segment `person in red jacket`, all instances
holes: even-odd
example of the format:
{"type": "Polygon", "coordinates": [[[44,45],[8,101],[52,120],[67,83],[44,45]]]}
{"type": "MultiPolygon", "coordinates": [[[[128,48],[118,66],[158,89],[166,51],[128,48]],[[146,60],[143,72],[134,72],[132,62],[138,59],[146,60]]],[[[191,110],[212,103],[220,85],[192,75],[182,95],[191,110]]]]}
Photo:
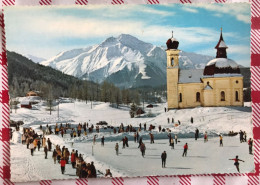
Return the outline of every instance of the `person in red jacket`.
{"type": "Polygon", "coordinates": [[[231,159],[228,160],[234,160],[235,161],[234,165],[236,166],[238,172],[240,173],[239,166],[239,161],[246,162],[238,158],[238,156],[235,157],[237,158],[231,159]]]}
{"type": "Polygon", "coordinates": [[[66,162],[65,158],[62,157],[60,162],[61,166],[61,170],[62,174],[64,174],[66,162]]]}
{"type": "Polygon", "coordinates": [[[75,167],[76,162],[74,149],[73,148],[71,155],[71,160],[72,168],[76,168],[75,167]]]}
{"type": "Polygon", "coordinates": [[[184,146],[184,151],[182,156],[184,157],[184,154],[186,157],[187,154],[188,146],[187,142],[184,146]]]}

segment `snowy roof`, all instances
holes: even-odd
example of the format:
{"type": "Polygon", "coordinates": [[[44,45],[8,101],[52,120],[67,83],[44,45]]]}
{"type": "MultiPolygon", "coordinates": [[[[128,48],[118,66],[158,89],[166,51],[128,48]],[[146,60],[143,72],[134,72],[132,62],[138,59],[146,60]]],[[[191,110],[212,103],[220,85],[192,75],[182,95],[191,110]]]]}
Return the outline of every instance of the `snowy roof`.
{"type": "Polygon", "coordinates": [[[219,48],[228,48],[224,41],[222,40],[219,45],[219,48]]]}
{"type": "Polygon", "coordinates": [[[203,76],[203,69],[191,69],[187,70],[180,70],[179,77],[179,83],[201,83],[201,79],[203,76]]]}
{"type": "Polygon", "coordinates": [[[177,41],[177,38],[176,40],[173,36],[171,39],[172,43],[173,41],[177,41]]]}
{"type": "Polygon", "coordinates": [[[203,78],[207,78],[218,77],[242,77],[242,75],[241,74],[233,73],[226,73],[218,74],[219,73],[212,75],[204,75],[203,78]]]}
{"type": "Polygon", "coordinates": [[[21,105],[30,105],[30,101],[26,100],[23,100],[21,103],[21,105]]]}
{"type": "Polygon", "coordinates": [[[208,62],[206,66],[210,66],[215,64],[215,67],[221,68],[225,68],[229,67],[233,68],[237,68],[239,67],[237,63],[234,61],[230,59],[224,58],[216,58],[208,62]]]}
{"type": "Polygon", "coordinates": [[[210,85],[206,85],[204,89],[205,90],[212,90],[213,89],[210,85]]]}

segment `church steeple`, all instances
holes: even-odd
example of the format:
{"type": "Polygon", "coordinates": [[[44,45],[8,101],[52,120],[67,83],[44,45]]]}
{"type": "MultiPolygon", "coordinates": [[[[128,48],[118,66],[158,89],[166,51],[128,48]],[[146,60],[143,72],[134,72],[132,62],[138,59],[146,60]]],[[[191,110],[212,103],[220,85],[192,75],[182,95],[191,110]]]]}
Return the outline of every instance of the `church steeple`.
{"type": "Polygon", "coordinates": [[[226,49],[228,48],[224,41],[222,34],[222,28],[221,26],[221,31],[220,38],[216,46],[215,45],[215,49],[217,49],[216,58],[227,58],[227,54],[226,49]]]}

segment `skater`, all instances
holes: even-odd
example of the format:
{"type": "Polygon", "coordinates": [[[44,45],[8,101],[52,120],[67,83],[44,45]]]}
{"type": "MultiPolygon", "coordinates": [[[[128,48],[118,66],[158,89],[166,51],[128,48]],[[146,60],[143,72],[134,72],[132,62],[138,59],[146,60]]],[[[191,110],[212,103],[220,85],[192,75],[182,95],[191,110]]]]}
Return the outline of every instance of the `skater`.
{"type": "Polygon", "coordinates": [[[186,143],[184,146],[184,151],[182,156],[184,157],[185,156],[186,158],[188,148],[188,144],[186,143]]]}
{"type": "Polygon", "coordinates": [[[140,150],[141,152],[143,157],[144,157],[146,148],[144,143],[141,143],[140,150]]]}
{"type": "Polygon", "coordinates": [[[172,123],[174,123],[174,118],[172,118],[172,123]]]}
{"type": "Polygon", "coordinates": [[[161,155],[162,163],[162,168],[165,168],[167,155],[165,150],[161,155]]]}
{"type": "Polygon", "coordinates": [[[119,146],[117,142],[115,146],[116,154],[117,156],[119,153],[119,146]]]}
{"type": "Polygon", "coordinates": [[[197,140],[199,136],[199,131],[196,127],[195,134],[195,140],[197,140]]]}
{"type": "Polygon", "coordinates": [[[105,177],[112,177],[112,172],[111,174],[110,169],[106,169],[106,172],[105,177]]]}
{"type": "Polygon", "coordinates": [[[161,125],[159,125],[159,126],[158,129],[159,127],[159,132],[161,132],[161,125]]]}
{"type": "Polygon", "coordinates": [[[38,151],[40,151],[40,147],[41,145],[40,139],[37,140],[38,151]]]}
{"type": "Polygon", "coordinates": [[[52,147],[51,148],[52,143],[48,137],[47,141],[48,145],[48,151],[51,151],[52,147]]]}
{"type": "Polygon", "coordinates": [[[44,147],[45,159],[47,159],[47,155],[48,151],[47,146],[44,147]]]}
{"type": "Polygon", "coordinates": [[[34,145],[32,141],[29,145],[29,149],[31,150],[31,155],[33,156],[34,149],[34,145]]]}
{"type": "Polygon", "coordinates": [[[167,136],[168,136],[169,140],[169,146],[171,146],[171,141],[172,137],[170,132],[167,136]]]}
{"type": "Polygon", "coordinates": [[[193,125],[193,117],[191,117],[191,122],[193,125]]]}
{"type": "Polygon", "coordinates": [[[65,171],[65,169],[66,162],[65,158],[62,157],[60,162],[61,166],[61,171],[63,175],[65,171]]]}
{"type": "Polygon", "coordinates": [[[171,138],[171,149],[174,149],[174,140],[175,139],[171,138]]]}
{"type": "Polygon", "coordinates": [[[154,137],[152,133],[148,134],[150,135],[150,142],[151,144],[154,143],[154,137]]]}
{"type": "Polygon", "coordinates": [[[240,135],[240,143],[242,143],[244,138],[243,137],[244,134],[241,129],[239,133],[240,135]]]}
{"type": "Polygon", "coordinates": [[[208,137],[207,132],[205,132],[204,137],[204,143],[208,141],[208,137]]]}
{"type": "Polygon", "coordinates": [[[244,142],[248,141],[247,140],[247,136],[245,130],[244,132],[244,142]]]}
{"type": "Polygon", "coordinates": [[[139,134],[140,133],[136,132],[137,133],[136,136],[138,142],[139,140],[139,134]]]}
{"type": "Polygon", "coordinates": [[[252,151],[253,141],[250,137],[248,141],[249,149],[249,154],[252,154],[252,151]]]}
{"type": "Polygon", "coordinates": [[[144,123],[144,131],[146,131],[146,123],[144,123]]]}
{"type": "Polygon", "coordinates": [[[176,134],[175,136],[175,141],[176,145],[178,141],[178,136],[176,134]]]}
{"type": "Polygon", "coordinates": [[[56,164],[57,156],[58,154],[56,150],[54,149],[52,157],[54,161],[54,164],[56,164]]]}
{"type": "Polygon", "coordinates": [[[122,141],[123,143],[123,147],[121,148],[125,148],[125,139],[124,136],[120,142],[122,141]]]}
{"type": "Polygon", "coordinates": [[[168,118],[167,117],[168,125],[170,123],[170,119],[168,118]]]}
{"type": "Polygon", "coordinates": [[[165,113],[166,111],[166,106],[164,109],[165,113]]]}
{"type": "Polygon", "coordinates": [[[101,146],[104,146],[104,139],[105,141],[104,135],[101,139],[101,146]]]}
{"type": "Polygon", "coordinates": [[[138,148],[140,148],[140,147],[142,143],[142,137],[140,137],[139,144],[138,148]]]}
{"type": "Polygon", "coordinates": [[[71,160],[72,168],[75,168],[76,161],[76,157],[75,154],[76,156],[74,149],[73,149],[71,153],[71,160]]]}
{"type": "Polygon", "coordinates": [[[235,161],[234,165],[236,166],[238,172],[240,173],[239,165],[239,161],[246,162],[238,158],[238,156],[235,157],[237,158],[231,159],[228,160],[234,160],[235,161]]]}
{"type": "Polygon", "coordinates": [[[125,143],[126,147],[129,147],[128,143],[128,139],[125,135],[125,143]]]}
{"type": "Polygon", "coordinates": [[[96,135],[94,135],[93,139],[93,143],[95,146],[96,139],[96,135]]]}
{"type": "Polygon", "coordinates": [[[181,125],[181,123],[178,119],[178,124],[181,125]]]}
{"type": "Polygon", "coordinates": [[[96,170],[95,165],[94,167],[94,162],[92,161],[89,168],[90,168],[91,173],[95,179],[97,177],[96,170]]]}
{"type": "Polygon", "coordinates": [[[136,132],[135,131],[134,136],[134,141],[136,144],[137,138],[136,132]]]}
{"type": "Polygon", "coordinates": [[[223,138],[220,134],[219,136],[220,140],[220,146],[224,147],[223,146],[223,138]]]}

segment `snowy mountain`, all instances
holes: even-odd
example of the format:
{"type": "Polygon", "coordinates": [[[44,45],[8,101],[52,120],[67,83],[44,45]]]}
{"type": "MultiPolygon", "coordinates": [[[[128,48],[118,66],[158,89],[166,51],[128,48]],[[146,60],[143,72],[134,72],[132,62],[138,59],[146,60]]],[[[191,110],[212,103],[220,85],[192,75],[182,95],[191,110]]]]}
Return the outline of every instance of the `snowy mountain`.
{"type": "Polygon", "coordinates": [[[29,59],[35,63],[40,63],[46,60],[46,59],[39,57],[28,54],[24,56],[29,59]]]}
{"type": "MultiPolygon", "coordinates": [[[[128,34],[122,34],[116,38],[111,36],[100,44],[81,49],[76,49],[63,52],[52,58],[46,61],[41,62],[42,65],[49,66],[70,75],[83,79],[87,79],[100,82],[107,80],[120,87],[134,87],[147,85],[150,86],[156,86],[166,84],[166,53],[164,48],[155,46],[149,43],[146,43],[128,34]]],[[[180,67],[184,69],[197,68],[203,68],[209,60],[213,59],[213,57],[206,56],[193,53],[181,52],[180,55],[180,67]]]]}

